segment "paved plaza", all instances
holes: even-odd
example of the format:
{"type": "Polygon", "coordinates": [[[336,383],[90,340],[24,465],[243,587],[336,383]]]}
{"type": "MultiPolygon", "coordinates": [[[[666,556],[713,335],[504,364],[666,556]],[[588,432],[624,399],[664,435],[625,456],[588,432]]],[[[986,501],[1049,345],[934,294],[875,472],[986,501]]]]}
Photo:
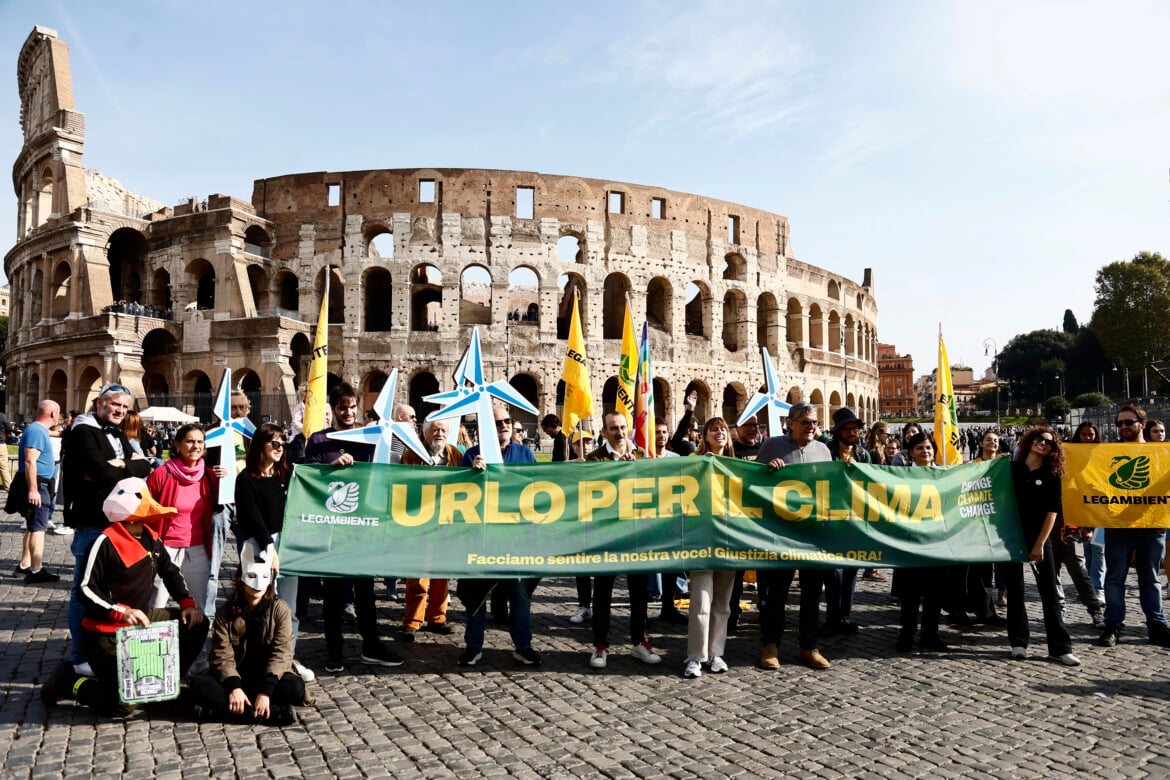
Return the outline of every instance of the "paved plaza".
{"type": "MultiPolygon", "coordinates": [[[[320,675],[309,687],[318,704],[298,710],[298,724],[283,729],[193,722],[156,708],[123,721],[100,721],[68,702],[46,712],[38,686],[62,657],[67,643],[68,537],[47,537],[46,560],[64,576],[57,586],[28,586],[12,576],[21,538],[18,518],[0,519],[0,638],[3,642],[0,771],[4,778],[117,776],[175,778],[234,777],[810,777],[1170,777],[1170,654],[1131,629],[1116,649],[1098,649],[1085,611],[1070,601],[1067,612],[1082,667],[1071,669],[1046,661],[1043,642],[1033,642],[1031,659],[1010,662],[1003,630],[944,630],[954,650],[945,656],[895,654],[897,612],[887,584],[858,581],[857,636],[824,640],[821,647],[833,668],[818,673],[797,664],[794,632],[785,633],[780,672],[757,671],[758,637],[754,612],[746,612],[740,635],[728,640],[729,672],[685,681],[679,675],[685,652],[685,628],[650,622],[651,638],[665,658],[659,667],[642,665],[626,653],[627,610],[618,606],[611,635],[617,649],[606,671],[589,669],[590,630],[570,623],[576,597],[571,578],[544,580],[533,603],[534,646],[545,659],[542,668],[525,668],[512,661],[507,631],[490,628],[483,660],[473,670],[456,667],[461,637],[421,633],[414,646],[397,644],[408,664],[381,671],[360,665],[356,636],[349,641],[350,664],[346,674],[325,674],[319,602],[301,628],[298,656],[320,675]]],[[[395,633],[402,609],[378,585],[381,624],[395,633]]],[[[1039,630],[1039,599],[1028,582],[1033,631],[1039,630]]],[[[1129,615],[1139,615],[1135,589],[1130,589],[1129,615]]],[[[459,624],[464,610],[453,601],[452,618],[459,624]]],[[[795,591],[788,611],[795,616],[795,591]]]]}

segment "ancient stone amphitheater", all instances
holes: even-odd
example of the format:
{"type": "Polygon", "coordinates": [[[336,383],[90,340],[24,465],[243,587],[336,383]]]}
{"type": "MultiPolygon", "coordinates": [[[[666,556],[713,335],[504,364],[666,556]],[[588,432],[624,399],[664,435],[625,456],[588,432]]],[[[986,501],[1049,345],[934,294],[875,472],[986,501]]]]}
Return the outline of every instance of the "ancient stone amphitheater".
{"type": "Polygon", "coordinates": [[[810,400],[826,415],[846,403],[870,419],[877,414],[876,303],[870,269],[860,283],[795,259],[787,218],[737,204],[649,186],[518,171],[427,168],[295,174],[256,180],[250,203],[221,194],[167,208],[82,165],[85,119],[74,108],[67,48],[54,31],[37,27],[21,49],[18,71],[24,144],[12,171],[19,202],[18,240],[4,258],[13,298],[5,365],[10,413],[28,416],[39,398],[50,397],[69,409],[84,408],[105,381],[129,386],[140,404],[173,404],[204,415],[225,366],[253,400],[254,418],[289,419],[308,366],[314,327],[329,274],[330,381],[348,380],[371,400],[394,367],[400,370],[399,398],[427,411],[421,397],[446,387],[474,326],[480,328],[489,378],[506,377],[544,413],[557,411],[562,395],[559,385],[573,292],[579,292],[595,396],[605,408],[612,406],[625,305],[630,300],[635,323],[650,322],[658,414],[674,421],[688,388],[698,389],[698,418],[719,414],[733,419],[762,381],[760,347],[771,352],[791,400],[810,400]]]}

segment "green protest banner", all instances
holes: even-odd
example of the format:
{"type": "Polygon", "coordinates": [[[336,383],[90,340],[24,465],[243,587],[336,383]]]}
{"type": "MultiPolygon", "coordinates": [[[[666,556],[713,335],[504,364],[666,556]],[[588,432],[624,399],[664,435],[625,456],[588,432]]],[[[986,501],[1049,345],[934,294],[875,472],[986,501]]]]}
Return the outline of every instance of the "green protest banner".
{"type": "Polygon", "coordinates": [[[699,570],[824,567],[898,567],[1026,559],[1008,461],[1001,459],[943,469],[861,466],[832,463],[792,465],[776,471],[757,463],[714,457],[686,457],[625,462],[555,463],[489,466],[485,473],[462,468],[359,464],[347,467],[297,466],[291,481],[279,550],[282,572],[312,576],[509,577],[699,570]]]}

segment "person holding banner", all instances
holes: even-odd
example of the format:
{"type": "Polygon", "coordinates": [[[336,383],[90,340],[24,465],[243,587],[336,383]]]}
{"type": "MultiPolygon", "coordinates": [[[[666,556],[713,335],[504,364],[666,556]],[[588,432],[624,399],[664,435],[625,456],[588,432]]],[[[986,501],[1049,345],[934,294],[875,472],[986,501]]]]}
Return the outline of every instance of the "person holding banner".
{"type": "MultiPolygon", "coordinates": [[[[1101,608],[1105,606],[1104,585],[1104,534],[1103,529],[1084,528],[1083,550],[1085,567],[1098,604],[1101,608]]],[[[1093,444],[1102,442],[1102,438],[1097,426],[1087,420],[1078,425],[1067,444],[1093,444]]]]}
{"type": "MultiPolygon", "coordinates": [[[[829,570],[825,574],[826,622],[819,628],[822,636],[850,635],[858,633],[858,625],[849,620],[853,605],[858,569],[850,567],[829,570]]],[[[863,423],[850,408],[842,407],[833,413],[832,437],[829,446],[833,459],[848,464],[871,464],[870,453],[861,445],[861,430],[863,423]]]]}
{"type": "Polygon", "coordinates": [[[235,577],[233,589],[214,617],[209,675],[192,675],[189,688],[192,701],[192,714],[196,720],[230,718],[244,722],[254,721],[273,725],[288,725],[295,721],[294,707],[307,703],[304,680],[293,671],[292,613],[288,603],[275,597],[271,564],[251,540],[242,545],[240,571],[235,577]]]}
{"type": "MultiPolygon", "coordinates": [[[[909,652],[913,650],[915,633],[919,634],[918,648],[933,652],[945,652],[950,649],[940,636],[938,628],[947,584],[948,568],[944,566],[899,568],[894,571],[893,591],[900,603],[900,629],[895,648],[900,652],[909,652]],[[919,626],[919,612],[921,608],[921,626],[919,626]]],[[[905,440],[907,448],[902,454],[908,454],[914,467],[934,468],[934,445],[930,434],[919,431],[905,440]]]]}
{"type": "MultiPolygon", "coordinates": [[[[770,437],[764,442],[757,456],[757,462],[765,463],[775,470],[792,464],[830,462],[833,457],[828,447],[818,439],[818,412],[815,406],[802,402],[792,405],[788,411],[786,435],[770,437]]],[[[780,666],[778,651],[785,625],[785,606],[796,571],[790,568],[760,570],[758,586],[762,650],[758,667],[767,670],[778,670],[780,666]]],[[[830,663],[819,651],[817,646],[820,600],[827,572],[821,569],[803,568],[799,570],[800,594],[798,639],[800,659],[805,665],[818,670],[829,669],[830,663]]]]}
{"type": "MultiPolygon", "coordinates": [[[[659,664],[662,659],[654,650],[646,634],[648,591],[648,574],[627,574],[627,583],[630,599],[630,636],[633,656],[648,664],[659,664]]],[[[594,668],[606,668],[608,656],[608,639],[615,575],[598,575],[593,578],[593,603],[592,626],[595,649],[589,664],[594,668]]],[[[616,411],[604,415],[604,438],[600,446],[586,456],[587,461],[630,461],[645,458],[645,452],[634,446],[628,436],[626,416],[616,411]]]]}
{"type": "MultiPolygon", "coordinates": [[[[671,571],[658,574],[661,581],[661,608],[659,613],[658,620],[671,625],[687,625],[689,621],[688,617],[680,612],[675,604],[675,600],[679,590],[678,584],[679,578],[684,577],[686,573],[679,571],[671,571]]],[[[669,457],[681,457],[679,453],[667,448],[671,436],[668,424],[665,419],[657,418],[655,422],[656,451],[656,457],[660,458],[669,457]]]]}
{"type": "Polygon", "coordinates": [[[902,449],[890,460],[889,465],[896,466],[910,466],[915,465],[914,460],[910,452],[910,440],[922,432],[922,427],[915,423],[908,423],[903,428],[901,433],[902,443],[902,449]]]}
{"type": "MultiPolygon", "coordinates": [[[[502,588],[510,606],[508,620],[510,635],[514,645],[513,659],[526,666],[541,666],[542,659],[531,646],[532,635],[530,620],[532,595],[540,578],[481,579],[460,578],[457,594],[466,607],[467,621],[465,632],[465,649],[458,659],[459,666],[474,666],[481,660],[486,628],[487,603],[493,589],[502,588]]],[[[511,442],[512,422],[508,408],[500,404],[493,404],[493,414],[503,463],[535,463],[535,456],[526,446],[511,442]]],[[[469,448],[463,457],[462,466],[485,472],[487,465],[478,444],[469,448]]]]}
{"type": "MultiPolygon", "coordinates": [[[[735,577],[734,571],[691,571],[690,576],[690,598],[687,646],[688,656],[684,663],[683,678],[696,678],[702,675],[702,666],[707,665],[711,673],[719,674],[729,669],[723,658],[730,615],[730,599],[735,577]]],[[[702,427],[699,447],[692,456],[717,455],[735,458],[729,428],[723,417],[711,417],[702,427]]]]}
{"type": "MultiPolygon", "coordinates": [[[[1164,613],[1158,574],[1165,551],[1165,528],[1104,528],[1105,576],[1105,628],[1097,642],[1099,646],[1112,647],[1118,643],[1125,618],[1125,583],[1132,563],[1137,572],[1140,604],[1145,616],[1150,643],[1170,648],[1170,633],[1164,613]]],[[[1120,441],[1126,444],[1144,444],[1143,428],[1146,420],[1146,412],[1139,407],[1127,405],[1120,408],[1115,419],[1120,441]]]]}
{"type": "MultiPolygon", "coordinates": [[[[1081,661],[1071,652],[1071,637],[1064,623],[1058,596],[1057,565],[1051,537],[1060,509],[1060,481],[1064,474],[1065,456],[1058,436],[1048,427],[1030,429],[1022,438],[1011,467],[1020,520],[1042,604],[1049,657],[1067,666],[1079,666],[1081,661]]],[[[1004,565],[1008,597],[1007,620],[1011,658],[1026,659],[1029,633],[1024,600],[1023,563],[1012,562],[1004,565]]]]}

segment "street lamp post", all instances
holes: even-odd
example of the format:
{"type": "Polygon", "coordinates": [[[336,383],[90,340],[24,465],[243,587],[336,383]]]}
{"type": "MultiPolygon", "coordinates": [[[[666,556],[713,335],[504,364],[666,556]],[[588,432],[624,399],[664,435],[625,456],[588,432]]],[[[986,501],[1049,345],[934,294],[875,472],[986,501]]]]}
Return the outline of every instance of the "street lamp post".
{"type": "Polygon", "coordinates": [[[983,343],[985,350],[985,356],[987,356],[989,348],[994,355],[993,360],[993,371],[996,393],[996,406],[997,428],[1001,427],[1000,390],[998,372],[998,352],[997,345],[994,339],[989,337],[983,343]]]}
{"type": "Polygon", "coordinates": [[[843,406],[849,406],[848,395],[848,379],[849,359],[846,350],[846,341],[844,328],[841,331],[841,349],[844,365],[843,375],[844,387],[844,391],[843,406]]]}

